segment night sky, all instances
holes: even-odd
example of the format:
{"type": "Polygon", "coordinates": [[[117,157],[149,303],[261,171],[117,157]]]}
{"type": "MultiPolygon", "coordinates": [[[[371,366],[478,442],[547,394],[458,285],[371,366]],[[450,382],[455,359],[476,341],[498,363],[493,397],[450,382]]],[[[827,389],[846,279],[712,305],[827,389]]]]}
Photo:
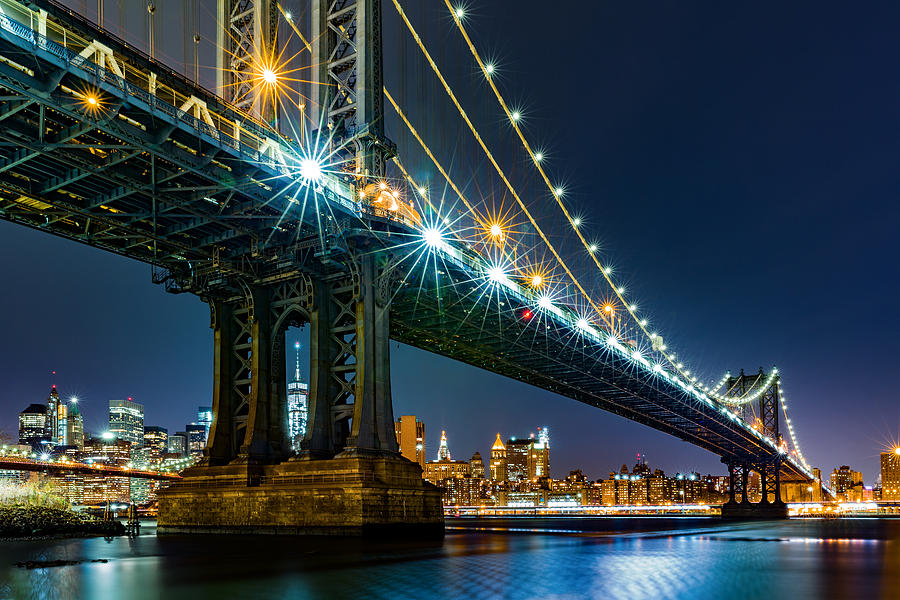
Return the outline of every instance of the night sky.
{"type": "MultiPolygon", "coordinates": [[[[724,371],[779,366],[794,425],[808,461],[826,472],[844,463],[862,471],[867,485],[878,475],[878,452],[900,436],[897,369],[900,341],[898,241],[900,166],[900,5],[892,3],[799,2],[795,3],[597,2],[568,13],[564,2],[470,2],[467,22],[477,44],[499,64],[502,90],[525,107],[527,133],[548,148],[550,170],[565,180],[567,192],[613,266],[670,344],[708,379],[717,380],[724,371]]],[[[105,429],[107,400],[131,396],[146,406],[146,423],[178,430],[196,417],[196,406],[211,402],[212,338],[207,307],[195,297],[170,295],[150,281],[149,266],[0,221],[0,263],[4,343],[0,349],[4,385],[0,393],[0,427],[14,433],[16,414],[30,403],[45,400],[50,383],[81,399],[88,431],[105,429]]],[[[441,429],[447,429],[452,456],[468,459],[475,450],[487,454],[496,433],[523,436],[543,425],[551,427],[551,470],[557,478],[578,467],[595,479],[644,453],[652,467],[724,473],[718,457],[660,433],[588,406],[417,350],[393,346],[394,415],[415,414],[425,421],[429,459],[435,458],[441,429]]],[[[181,69],[181,41],[164,48],[164,59],[181,69]]],[[[181,20],[180,2],[158,2],[160,12],[181,20]]],[[[459,38],[446,17],[438,34],[449,40],[459,38]]],[[[129,39],[141,41],[146,28],[128,22],[129,39]]],[[[463,71],[473,69],[469,55],[456,52],[455,57],[463,71]]],[[[385,19],[397,20],[390,2],[385,0],[385,19]]],[[[439,0],[429,0],[435,13],[445,10],[439,0]]],[[[207,29],[209,11],[200,11],[207,29]]]]}

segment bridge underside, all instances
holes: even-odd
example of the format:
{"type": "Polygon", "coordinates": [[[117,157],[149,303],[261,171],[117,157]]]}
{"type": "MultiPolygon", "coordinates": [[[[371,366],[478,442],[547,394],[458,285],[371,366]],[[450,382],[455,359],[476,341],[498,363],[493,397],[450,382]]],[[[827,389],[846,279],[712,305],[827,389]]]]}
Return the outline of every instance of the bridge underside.
{"type": "Polygon", "coordinates": [[[608,411],[667,433],[719,455],[727,465],[777,465],[781,480],[808,480],[806,476],[778,452],[722,412],[718,406],[702,402],[664,377],[647,377],[647,371],[619,353],[612,352],[601,342],[579,333],[514,295],[491,291],[485,294],[485,283],[463,267],[445,261],[440,268],[443,274],[437,283],[433,271],[423,270],[409,277],[402,291],[393,298],[391,335],[396,340],[498,373],[608,411]]]}

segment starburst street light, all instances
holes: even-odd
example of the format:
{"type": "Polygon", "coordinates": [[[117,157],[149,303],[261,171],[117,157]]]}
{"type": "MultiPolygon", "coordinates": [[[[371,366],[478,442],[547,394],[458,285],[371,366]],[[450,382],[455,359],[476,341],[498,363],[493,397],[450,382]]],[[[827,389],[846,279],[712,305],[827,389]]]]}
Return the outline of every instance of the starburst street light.
{"type": "Polygon", "coordinates": [[[303,181],[309,183],[316,183],[322,179],[323,175],[323,171],[321,163],[317,160],[311,157],[307,157],[300,160],[299,173],[303,181]]]}
{"type": "Polygon", "coordinates": [[[488,273],[488,277],[491,282],[496,283],[500,283],[506,280],[507,276],[506,272],[501,265],[494,265],[489,268],[488,273]]]}
{"type": "Polygon", "coordinates": [[[443,234],[440,229],[430,226],[423,231],[422,236],[425,243],[430,249],[435,249],[439,247],[443,244],[443,234]]]}
{"type": "Polygon", "coordinates": [[[276,84],[278,78],[276,73],[270,68],[264,68],[262,71],[262,77],[265,82],[270,85],[276,84]]]}

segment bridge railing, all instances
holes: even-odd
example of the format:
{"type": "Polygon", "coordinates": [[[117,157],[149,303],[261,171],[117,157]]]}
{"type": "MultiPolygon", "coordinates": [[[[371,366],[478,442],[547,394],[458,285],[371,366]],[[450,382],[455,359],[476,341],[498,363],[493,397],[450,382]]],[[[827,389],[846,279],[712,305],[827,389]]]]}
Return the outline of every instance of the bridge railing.
{"type": "MultiPolygon", "coordinates": [[[[288,175],[299,160],[300,152],[278,133],[252,116],[233,107],[228,107],[228,115],[223,115],[201,98],[185,94],[157,80],[156,74],[129,63],[127,58],[99,45],[96,40],[86,39],[57,22],[12,0],[0,0],[0,28],[40,49],[93,76],[98,81],[114,87],[181,122],[255,162],[264,164],[275,170],[288,175]],[[81,54],[92,47],[102,55],[107,66],[96,63],[89,49],[87,57],[81,54]]],[[[66,90],[74,95],[83,97],[100,90],[66,90]]],[[[217,102],[227,106],[224,100],[217,98],[217,102]]]]}
{"type": "MultiPolygon", "coordinates": [[[[110,86],[206,136],[211,142],[230,149],[246,160],[267,167],[274,172],[289,176],[296,174],[303,153],[293,142],[247,112],[230,105],[217,95],[213,98],[195,82],[187,82],[197,87],[203,98],[187,94],[158,80],[157,73],[137,64],[94,39],[89,39],[46,14],[13,0],[0,0],[0,28],[39,49],[49,53],[73,67],[85,72],[90,80],[110,86]],[[225,114],[217,109],[224,106],[225,114]],[[100,57],[100,64],[94,59],[100,57]]],[[[317,185],[316,192],[358,217],[366,215],[403,223],[412,229],[421,225],[396,212],[383,210],[357,200],[352,185],[336,177],[327,175],[317,185]]],[[[100,89],[66,90],[71,95],[85,99],[90,94],[100,95],[100,89]]],[[[133,48],[128,50],[141,56],[145,64],[152,64],[156,61],[133,48]]],[[[60,5],[58,9],[74,19],[84,19],[60,5]]],[[[105,37],[115,39],[118,45],[128,47],[127,43],[103,31],[105,37]]],[[[166,69],[166,76],[182,77],[166,69]]],[[[102,98],[98,98],[101,108],[104,103],[102,98]]]]}

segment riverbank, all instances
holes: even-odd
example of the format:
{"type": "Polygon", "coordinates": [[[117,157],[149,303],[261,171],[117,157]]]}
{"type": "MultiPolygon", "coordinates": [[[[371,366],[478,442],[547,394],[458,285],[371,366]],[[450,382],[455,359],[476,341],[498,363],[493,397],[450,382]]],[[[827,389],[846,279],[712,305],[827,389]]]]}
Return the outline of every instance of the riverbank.
{"type": "Polygon", "coordinates": [[[62,537],[114,536],[125,534],[125,527],[118,521],[103,521],[94,517],[64,509],[14,504],[16,505],[0,505],[0,538],[11,539],[28,539],[62,537]]]}

